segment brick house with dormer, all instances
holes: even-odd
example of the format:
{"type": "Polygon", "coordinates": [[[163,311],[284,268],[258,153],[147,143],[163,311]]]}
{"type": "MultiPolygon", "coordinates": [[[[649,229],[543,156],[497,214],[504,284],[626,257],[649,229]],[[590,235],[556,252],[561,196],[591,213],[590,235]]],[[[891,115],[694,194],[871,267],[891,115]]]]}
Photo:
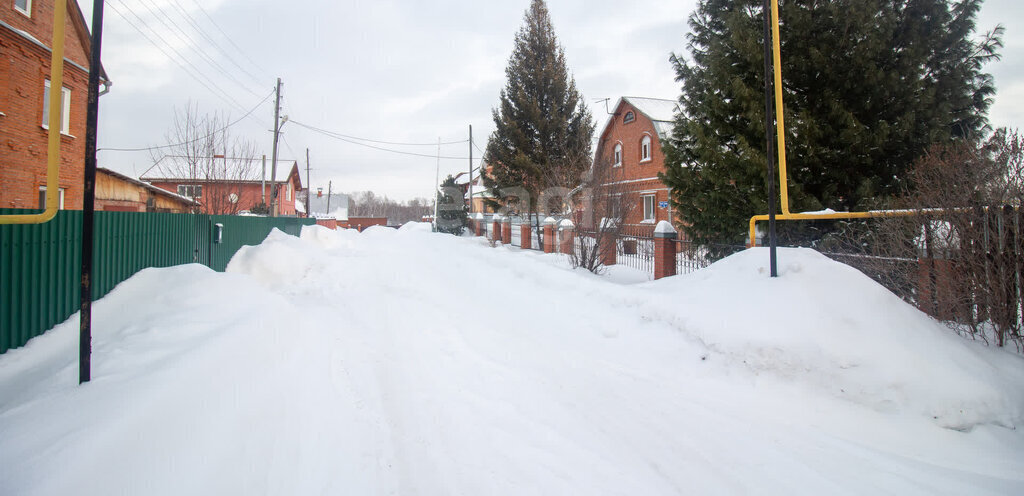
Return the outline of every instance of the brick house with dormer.
{"type": "Polygon", "coordinates": [[[660,140],[667,138],[672,131],[674,116],[678,109],[677,101],[671,100],[636,97],[620,97],[599,135],[595,156],[595,166],[606,166],[614,168],[608,176],[613,178],[616,189],[638,204],[626,210],[624,225],[652,226],[663,219],[677,224],[680,220],[674,217],[669,201],[669,189],[658,177],[658,173],[665,171],[665,157],[660,140]]]}
{"type": "MultiPolygon", "coordinates": [[[[55,0],[0,0],[0,208],[42,208],[46,193],[50,61],[55,0]]],[[[76,0],[57,0],[66,2],[64,69],[63,74],[59,188],[59,208],[81,209],[84,172],[85,136],[90,44],[90,34],[76,0]]],[[[110,83],[101,66],[101,84],[106,88],[110,83]]]]}

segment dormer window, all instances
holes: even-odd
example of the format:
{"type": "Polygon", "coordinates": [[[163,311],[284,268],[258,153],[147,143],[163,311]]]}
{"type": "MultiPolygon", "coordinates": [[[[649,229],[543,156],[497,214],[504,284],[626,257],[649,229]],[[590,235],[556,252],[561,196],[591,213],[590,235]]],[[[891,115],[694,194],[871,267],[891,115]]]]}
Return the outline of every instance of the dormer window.
{"type": "Polygon", "coordinates": [[[19,12],[27,16],[31,17],[31,12],[32,0],[14,0],[14,8],[19,12]]]}
{"type": "Polygon", "coordinates": [[[622,147],[621,143],[617,143],[614,148],[614,159],[613,166],[618,167],[622,165],[622,147]]]}
{"type": "Polygon", "coordinates": [[[635,115],[633,111],[628,111],[625,115],[623,119],[623,123],[629,123],[634,121],[635,119],[635,115]]]}
{"type": "Polygon", "coordinates": [[[651,138],[649,135],[645,135],[642,139],[641,144],[641,162],[650,161],[651,159],[651,138]]]}

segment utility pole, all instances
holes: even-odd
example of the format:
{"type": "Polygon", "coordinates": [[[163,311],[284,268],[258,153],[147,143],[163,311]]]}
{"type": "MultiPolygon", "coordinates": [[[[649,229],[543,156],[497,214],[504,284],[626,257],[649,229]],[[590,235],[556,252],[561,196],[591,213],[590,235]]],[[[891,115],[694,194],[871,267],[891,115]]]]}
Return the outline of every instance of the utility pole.
{"type": "MultiPolygon", "coordinates": [[[[83,202],[81,259],[80,301],[79,380],[80,384],[91,381],[91,315],[93,267],[95,180],[97,161],[96,156],[99,88],[101,65],[101,50],[103,15],[103,0],[94,0],[93,7],[92,34],[90,44],[91,48],[88,79],[86,129],[85,144],[85,166],[83,190],[83,202]]],[[[48,194],[58,195],[58,191],[49,191],[48,194]]],[[[59,7],[62,11],[64,6],[59,7]]]]}
{"type": "Polygon", "coordinates": [[[469,212],[472,213],[473,211],[473,152],[472,129],[472,125],[469,125],[469,195],[469,212]]]}
{"type": "Polygon", "coordinates": [[[311,190],[310,175],[309,150],[307,147],[306,152],[306,159],[307,165],[306,169],[307,173],[306,204],[306,211],[307,217],[312,216],[310,208],[310,194],[311,190]]]}
{"type": "Polygon", "coordinates": [[[438,141],[437,156],[437,161],[433,196],[434,202],[433,215],[432,230],[436,232],[438,224],[438,206],[437,199],[439,192],[439,167],[440,159],[441,139],[439,135],[438,141]]]}
{"type": "Polygon", "coordinates": [[[327,204],[326,212],[324,213],[329,214],[330,212],[330,205],[331,195],[332,181],[329,181],[329,186],[327,204]]]}
{"type": "Polygon", "coordinates": [[[262,157],[262,165],[261,188],[261,203],[266,207],[266,156],[265,153],[262,157]]]}
{"type": "Polygon", "coordinates": [[[763,26],[765,81],[765,111],[766,147],[766,160],[768,168],[769,184],[769,230],[768,234],[770,250],[770,277],[777,277],[776,228],[776,183],[773,159],[773,137],[775,129],[775,124],[772,117],[772,80],[770,76],[772,70],[770,45],[771,37],[769,22],[770,9],[769,0],[763,0],[763,26]]]}
{"type": "Polygon", "coordinates": [[[280,78],[277,78],[274,114],[274,133],[272,151],[271,188],[271,200],[272,204],[271,209],[271,217],[277,217],[278,213],[277,189],[276,176],[278,153],[278,145],[280,129],[279,113],[280,109],[280,93],[282,82],[280,78]]]}

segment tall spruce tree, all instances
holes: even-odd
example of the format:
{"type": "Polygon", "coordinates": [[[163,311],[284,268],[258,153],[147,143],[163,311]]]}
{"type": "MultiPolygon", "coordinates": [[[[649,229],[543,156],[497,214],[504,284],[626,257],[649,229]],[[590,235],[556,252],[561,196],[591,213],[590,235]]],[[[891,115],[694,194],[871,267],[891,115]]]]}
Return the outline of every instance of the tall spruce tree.
{"type": "Polygon", "coordinates": [[[499,105],[492,113],[496,128],[489,139],[483,159],[491,168],[483,177],[484,184],[496,198],[504,200],[513,195],[519,198],[518,188],[524,189],[530,196],[529,204],[523,204],[519,207],[531,213],[538,212],[538,196],[546,188],[555,186],[573,188],[591,160],[591,139],[594,129],[591,115],[567,70],[564,51],[558,44],[546,5],[542,0],[533,0],[525,15],[524,24],[515,37],[514,49],[506,69],[507,83],[500,95],[499,105]]]}
{"type": "MultiPolygon", "coordinates": [[[[907,169],[931,144],[987,131],[986,114],[995,90],[991,77],[982,70],[985,63],[999,56],[1001,26],[975,41],[975,18],[983,0],[840,0],[786,0],[780,4],[781,48],[790,205],[793,212],[830,208],[841,211],[877,208],[907,186],[907,169]]],[[[680,114],[666,148],[667,170],[662,179],[671,187],[673,204],[691,238],[703,242],[741,241],[750,216],[768,212],[767,171],[765,158],[763,30],[761,0],[701,0],[690,18],[689,57],[671,56],[682,89],[680,114]]],[[[787,225],[791,236],[801,227],[787,225]]]]}

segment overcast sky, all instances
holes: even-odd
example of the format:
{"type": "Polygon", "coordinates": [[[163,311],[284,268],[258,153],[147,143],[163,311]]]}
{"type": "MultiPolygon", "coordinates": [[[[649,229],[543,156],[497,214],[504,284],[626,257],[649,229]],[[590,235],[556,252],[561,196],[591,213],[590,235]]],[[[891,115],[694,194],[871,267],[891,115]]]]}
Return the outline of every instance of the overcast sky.
{"type": "MultiPolygon", "coordinates": [[[[390,142],[430,143],[466,140],[472,124],[474,141],[482,150],[493,127],[491,112],[505,83],[504,70],[529,0],[337,1],[197,0],[108,0],[105,9],[103,63],[114,84],[110,93],[101,98],[99,146],[129,148],[159,145],[172,123],[174,110],[194,101],[203,112],[229,112],[233,121],[254,108],[231,132],[258,142],[262,152],[271,155],[273,110],[272,92],[277,76],[284,80],[282,110],[293,122],[285,123],[280,158],[296,158],[304,168],[306,147],[310,150],[312,186],[346,192],[369,190],[401,200],[432,195],[438,146],[405,146],[364,142],[384,149],[429,155],[424,157],[389,152],[334,139],[301,127],[299,123],[354,137],[390,142]]],[[[606,103],[624,95],[677,99],[679,90],[668,57],[685,51],[686,20],[696,1],[549,0],[549,10],[570,69],[595,118],[603,124],[606,103]]],[[[1002,60],[988,67],[995,77],[999,95],[989,117],[993,125],[1019,127],[1024,121],[1024,8],[1015,0],[987,0],[980,15],[979,30],[987,30],[1002,22],[1006,30],[1002,60]]],[[[151,165],[149,152],[100,151],[99,164],[137,177],[151,165]]],[[[465,171],[470,163],[468,142],[441,146],[440,176],[465,171]]],[[[91,1],[80,0],[85,16],[91,21],[91,1]]],[[[472,150],[477,165],[482,153],[472,150]]]]}

